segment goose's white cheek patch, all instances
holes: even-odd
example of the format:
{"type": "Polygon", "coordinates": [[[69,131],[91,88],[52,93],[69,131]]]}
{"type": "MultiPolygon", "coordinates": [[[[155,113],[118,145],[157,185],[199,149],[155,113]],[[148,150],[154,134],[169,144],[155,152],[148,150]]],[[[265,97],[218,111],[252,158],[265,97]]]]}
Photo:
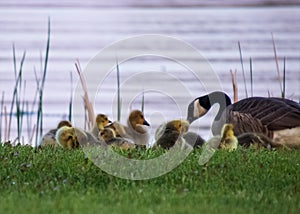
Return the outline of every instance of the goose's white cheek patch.
{"type": "Polygon", "coordinates": [[[192,115],[196,118],[198,118],[206,114],[207,112],[207,110],[201,106],[198,100],[197,99],[194,103],[194,110],[193,114],[195,115],[192,115]]]}

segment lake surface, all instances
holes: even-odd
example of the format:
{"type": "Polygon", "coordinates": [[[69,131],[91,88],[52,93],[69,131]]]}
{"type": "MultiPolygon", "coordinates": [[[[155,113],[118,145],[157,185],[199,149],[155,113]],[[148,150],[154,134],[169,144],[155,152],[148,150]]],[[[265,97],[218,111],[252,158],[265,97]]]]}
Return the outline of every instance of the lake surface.
{"type": "MultiPolygon", "coordinates": [[[[152,7],[146,7],[136,1],[130,1],[119,6],[98,3],[91,1],[74,1],[72,5],[66,1],[57,4],[44,1],[9,1],[9,3],[0,2],[0,92],[5,92],[5,104],[8,111],[15,83],[12,44],[15,44],[18,70],[23,51],[27,51],[23,69],[23,78],[26,82],[25,94],[21,97],[31,103],[37,87],[34,72],[40,77],[41,65],[40,57],[44,58],[47,38],[47,22],[50,17],[51,27],[50,49],[46,81],[44,92],[44,131],[54,128],[59,120],[67,118],[70,96],[74,94],[75,115],[76,121],[83,121],[83,108],[81,87],[74,63],[78,59],[85,73],[91,101],[93,102],[95,113],[105,112],[112,120],[116,120],[116,96],[117,92],[116,67],[106,69],[105,65],[115,65],[119,60],[122,104],[122,117],[121,122],[126,123],[126,118],[130,109],[141,108],[142,95],[144,94],[146,119],[152,124],[152,134],[158,125],[164,121],[177,118],[186,117],[186,108],[191,99],[221,88],[233,98],[230,70],[237,70],[237,76],[239,99],[246,98],[238,45],[240,41],[246,77],[248,96],[251,96],[249,69],[251,56],[253,73],[253,96],[280,96],[280,86],[277,74],[272,41],[272,33],[274,37],[281,75],[283,71],[283,59],[286,58],[286,97],[299,102],[300,95],[300,6],[260,7],[244,7],[240,6],[214,7],[210,4],[203,7],[193,1],[187,1],[185,7],[179,7],[179,1],[174,5],[165,4],[161,1],[154,1],[152,7]],[[89,61],[98,54],[99,69],[86,72],[89,61]],[[103,51],[116,42],[125,39],[112,55],[105,55],[103,51]],[[152,40],[131,40],[131,37],[152,34],[152,40]],[[189,51],[177,44],[186,44],[199,51],[199,55],[189,51]],[[170,41],[179,40],[174,45],[164,40],[168,36],[170,41]],[[202,62],[198,61],[200,56],[207,60],[202,62]],[[123,56],[132,56],[123,62],[123,56]],[[69,81],[72,72],[73,86],[69,81]],[[79,91],[73,92],[77,85],[79,91]],[[199,70],[192,70],[198,66],[199,70]]],[[[192,130],[200,126],[200,134],[206,139],[209,135],[209,126],[218,108],[214,108],[212,112],[194,124],[192,130]]],[[[16,121],[13,121],[11,139],[16,137],[16,121]]],[[[29,136],[25,121],[23,131],[25,140],[29,136]]],[[[31,130],[36,118],[34,114],[31,125],[31,130]]],[[[76,123],[76,125],[83,128],[83,123],[76,123]]],[[[4,127],[4,119],[2,119],[2,135],[4,127]]]]}

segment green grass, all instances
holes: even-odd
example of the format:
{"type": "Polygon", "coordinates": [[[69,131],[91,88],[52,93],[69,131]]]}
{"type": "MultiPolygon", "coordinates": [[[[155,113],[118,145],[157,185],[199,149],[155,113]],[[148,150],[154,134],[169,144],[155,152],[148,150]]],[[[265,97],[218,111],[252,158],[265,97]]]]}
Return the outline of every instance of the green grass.
{"type": "MultiPolygon", "coordinates": [[[[11,147],[7,146],[0,146],[0,213],[58,213],[159,213],[260,213],[264,212],[273,213],[299,213],[300,209],[300,151],[263,151],[239,150],[235,152],[217,151],[206,166],[199,166],[198,161],[201,150],[193,151],[182,164],[169,173],[155,179],[140,181],[123,180],[107,174],[99,169],[86,157],[82,150],[69,151],[61,149],[49,149],[37,150],[24,146],[11,147]]],[[[156,156],[158,152],[140,151],[134,157],[156,156]]]]}

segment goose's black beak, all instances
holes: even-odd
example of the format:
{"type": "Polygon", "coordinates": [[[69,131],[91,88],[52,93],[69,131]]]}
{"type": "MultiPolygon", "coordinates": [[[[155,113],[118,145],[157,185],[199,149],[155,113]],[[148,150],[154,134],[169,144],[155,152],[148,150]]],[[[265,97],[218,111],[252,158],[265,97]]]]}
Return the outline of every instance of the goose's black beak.
{"type": "Polygon", "coordinates": [[[146,120],[145,121],[144,119],[143,125],[151,126],[150,125],[146,120]]]}
{"type": "Polygon", "coordinates": [[[189,117],[188,115],[187,120],[189,123],[190,124],[196,119],[190,116],[189,117]]]}
{"type": "Polygon", "coordinates": [[[193,115],[194,113],[194,102],[196,101],[194,101],[190,103],[188,107],[187,114],[187,121],[191,124],[196,118],[195,119],[193,115]]]}

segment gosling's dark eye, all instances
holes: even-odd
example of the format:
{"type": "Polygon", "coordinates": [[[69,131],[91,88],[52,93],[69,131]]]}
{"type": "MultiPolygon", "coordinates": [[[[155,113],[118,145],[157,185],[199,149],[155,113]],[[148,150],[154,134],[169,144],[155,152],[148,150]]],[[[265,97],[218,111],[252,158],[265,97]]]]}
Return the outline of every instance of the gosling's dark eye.
{"type": "Polygon", "coordinates": [[[145,116],[141,115],[141,119],[144,119],[144,117],[145,116]]]}

